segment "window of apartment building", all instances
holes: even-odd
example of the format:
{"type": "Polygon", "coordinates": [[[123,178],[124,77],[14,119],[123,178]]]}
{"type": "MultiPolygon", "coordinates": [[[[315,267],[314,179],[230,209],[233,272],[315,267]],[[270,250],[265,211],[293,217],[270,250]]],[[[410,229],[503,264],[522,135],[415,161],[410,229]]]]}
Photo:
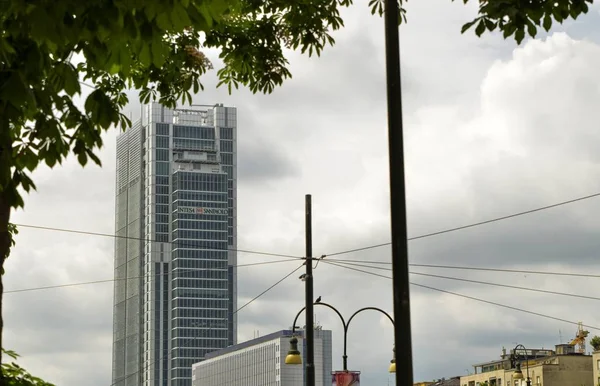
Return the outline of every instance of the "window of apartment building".
{"type": "Polygon", "coordinates": [[[600,371],[600,360],[597,360],[597,367],[600,371]]]}
{"type": "Polygon", "coordinates": [[[541,385],[541,380],[540,376],[537,376],[536,379],[536,385],[541,385]]]}

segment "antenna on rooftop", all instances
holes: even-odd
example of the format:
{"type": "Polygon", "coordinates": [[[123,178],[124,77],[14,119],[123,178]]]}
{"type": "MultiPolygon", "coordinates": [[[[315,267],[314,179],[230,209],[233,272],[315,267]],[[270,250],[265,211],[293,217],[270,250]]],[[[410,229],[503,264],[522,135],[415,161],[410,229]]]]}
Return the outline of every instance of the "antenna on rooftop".
{"type": "Polygon", "coordinates": [[[562,333],[560,329],[559,330],[559,340],[560,344],[563,344],[562,333]]]}

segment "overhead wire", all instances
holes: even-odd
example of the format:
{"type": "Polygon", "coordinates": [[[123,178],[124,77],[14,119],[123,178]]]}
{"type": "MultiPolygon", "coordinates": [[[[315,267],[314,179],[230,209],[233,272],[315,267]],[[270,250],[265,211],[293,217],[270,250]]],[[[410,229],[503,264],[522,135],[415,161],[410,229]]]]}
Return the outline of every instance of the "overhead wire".
{"type": "MultiPolygon", "coordinates": [[[[148,274],[150,275],[145,275],[122,278],[118,278],[101,280],[82,282],[64,284],[20,289],[4,291],[5,294],[12,293],[27,292],[41,290],[87,285],[119,281],[123,280],[125,281],[144,278],[145,277],[155,277],[157,274],[148,274]]],[[[295,261],[298,259],[289,259],[273,261],[251,263],[232,266],[236,268],[255,266],[259,265],[274,264],[295,261]]],[[[200,269],[182,269],[177,271],[181,273],[186,272],[196,272],[200,269]]],[[[157,275],[162,276],[170,274],[170,272],[165,272],[157,275]]]]}
{"type": "Polygon", "coordinates": [[[410,264],[410,266],[417,267],[431,268],[450,269],[466,270],[483,271],[496,272],[528,274],[543,275],[562,276],[579,277],[596,278],[600,278],[599,274],[570,273],[566,272],[547,271],[516,269],[492,268],[479,267],[457,266],[442,265],[430,264],[410,264]]]}
{"type": "MultiPolygon", "coordinates": [[[[414,267],[448,269],[467,270],[471,270],[489,272],[518,273],[521,274],[549,275],[558,276],[595,278],[600,278],[600,274],[571,273],[565,272],[547,271],[516,269],[510,269],[487,267],[451,266],[453,265],[422,264],[410,263],[409,266],[414,267]]],[[[391,265],[391,262],[360,260],[328,259],[328,261],[349,265],[360,266],[373,269],[377,269],[391,271],[390,268],[377,267],[368,265],[369,264],[386,264],[391,265]]]]}
{"type": "Polygon", "coordinates": [[[535,292],[556,295],[578,298],[592,300],[600,301],[600,297],[589,296],[570,293],[546,290],[541,289],[518,286],[507,284],[503,284],[491,282],[481,281],[469,279],[438,275],[424,273],[411,271],[410,274],[428,277],[444,279],[471,283],[506,288],[535,292]]]}
{"type": "MultiPolygon", "coordinates": [[[[425,234],[409,238],[408,240],[414,240],[456,231],[503,220],[520,216],[588,199],[600,196],[600,193],[593,194],[533,209],[462,226],[451,228],[444,230],[425,234]]],[[[488,271],[523,273],[549,275],[573,276],[584,277],[600,277],[600,275],[563,273],[526,270],[518,270],[491,268],[438,265],[428,264],[408,264],[411,266],[450,269],[458,269],[488,271]]],[[[48,230],[88,235],[116,238],[131,239],[149,242],[158,242],[160,241],[128,236],[120,236],[112,234],[51,227],[47,227],[25,224],[14,224],[20,227],[44,230],[48,230]]],[[[367,250],[392,244],[388,242],[324,255],[317,259],[317,264],[323,258],[367,250]]],[[[239,249],[227,249],[243,253],[254,254],[277,257],[285,257],[295,259],[301,259],[304,257],[289,255],[239,249]]],[[[76,285],[91,284],[107,282],[107,280],[93,282],[77,283],[62,285],[66,287],[76,285]]],[[[328,259],[328,260],[348,263],[352,262],[361,263],[365,261],[361,260],[352,260],[328,259]]],[[[372,264],[391,264],[391,262],[377,261],[368,261],[372,264]]],[[[184,242],[165,242],[173,245],[186,246],[184,242]]],[[[62,287],[60,286],[51,286],[50,288],[62,287]]],[[[38,289],[46,289],[46,287],[41,287],[38,289]]],[[[35,290],[35,288],[25,290],[35,290]]]]}
{"type": "MultiPolygon", "coordinates": [[[[517,286],[506,284],[497,283],[449,276],[430,274],[419,272],[409,271],[410,274],[428,277],[472,283],[477,284],[507,288],[515,289],[534,292],[565,296],[600,301],[600,297],[589,296],[563,292],[546,290],[534,288],[517,286]]],[[[338,264],[356,266],[372,269],[383,270],[388,272],[392,269],[363,264],[349,263],[335,262],[338,264]]]]}
{"type": "MultiPolygon", "coordinates": [[[[192,244],[183,242],[164,241],[166,242],[156,240],[129,236],[121,236],[113,234],[96,232],[85,231],[70,229],[51,227],[23,224],[13,224],[18,227],[62,232],[69,233],[106,237],[119,239],[134,240],[149,242],[164,243],[174,245],[181,247],[188,247],[200,249],[192,244]]],[[[303,257],[286,254],[281,254],[249,250],[228,248],[226,250],[230,251],[268,256],[302,259],[303,257]]]]}
{"type": "Polygon", "coordinates": [[[250,304],[269,291],[282,282],[297,271],[305,265],[303,264],[302,264],[281,279],[275,283],[246,303],[241,307],[236,310],[233,314],[235,314],[250,304]]]}
{"type": "MultiPolygon", "coordinates": [[[[575,325],[579,325],[579,322],[572,321],[565,319],[520,308],[508,305],[475,297],[433,287],[417,283],[410,282],[411,285],[435,291],[448,294],[467,299],[492,305],[541,317],[575,325]]],[[[348,269],[375,276],[391,279],[390,277],[355,268],[344,266],[344,265],[329,261],[322,261],[325,263],[348,269]]],[[[584,327],[600,331],[600,327],[589,325],[583,325],[584,327]]]]}
{"type": "MultiPolygon", "coordinates": [[[[561,202],[532,209],[511,214],[465,225],[446,229],[407,238],[410,241],[426,238],[443,234],[457,231],[492,223],[525,215],[577,202],[593,198],[600,196],[600,192],[596,193],[561,202]]],[[[381,247],[391,245],[391,242],[387,242],[359,248],[352,249],[334,253],[326,254],[327,257],[357,252],[381,247]]]]}

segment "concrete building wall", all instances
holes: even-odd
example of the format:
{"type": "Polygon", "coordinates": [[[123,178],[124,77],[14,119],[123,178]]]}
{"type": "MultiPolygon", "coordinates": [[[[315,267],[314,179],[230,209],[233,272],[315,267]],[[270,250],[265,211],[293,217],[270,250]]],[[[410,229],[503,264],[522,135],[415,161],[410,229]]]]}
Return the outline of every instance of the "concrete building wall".
{"type": "Polygon", "coordinates": [[[600,386],[600,351],[597,351],[593,353],[593,364],[592,362],[593,368],[593,385],[596,386],[600,386]]]}
{"type": "Polygon", "coordinates": [[[487,381],[490,386],[498,386],[505,385],[506,373],[510,374],[511,373],[504,370],[495,370],[497,371],[484,372],[486,373],[473,374],[466,376],[460,377],[460,385],[465,386],[477,386],[487,381]]]}
{"type": "MultiPolygon", "coordinates": [[[[566,356],[554,356],[543,361],[536,365],[529,364],[529,376],[531,380],[531,386],[597,386],[593,381],[594,379],[592,367],[592,358],[589,356],[566,356]]],[[[521,368],[523,373],[524,379],[520,380],[514,380],[514,369],[506,370],[498,370],[461,377],[460,386],[478,386],[486,381],[488,382],[489,386],[526,386],[527,367],[524,363],[521,368]]]]}

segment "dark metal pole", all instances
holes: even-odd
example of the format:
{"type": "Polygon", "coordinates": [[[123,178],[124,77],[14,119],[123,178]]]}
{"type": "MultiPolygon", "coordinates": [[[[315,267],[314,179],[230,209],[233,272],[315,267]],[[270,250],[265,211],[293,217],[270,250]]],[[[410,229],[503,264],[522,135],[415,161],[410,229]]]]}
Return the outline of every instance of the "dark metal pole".
{"type": "Polygon", "coordinates": [[[306,325],[305,329],[306,335],[306,386],[315,386],[314,342],[314,329],[313,322],[314,306],[312,266],[312,212],[311,195],[307,194],[305,198],[305,215],[306,259],[305,263],[306,267],[305,294],[306,325]]]}
{"type": "Polygon", "coordinates": [[[347,371],[347,342],[348,326],[345,322],[344,325],[344,332],[343,351],[343,370],[346,371],[347,371]]]}
{"type": "Polygon", "coordinates": [[[388,130],[390,186],[391,218],[392,262],[394,317],[395,324],[394,331],[396,354],[396,386],[407,386],[413,384],[413,371],[409,290],[407,229],[406,216],[406,204],[403,133],[401,89],[399,35],[399,8],[398,0],[385,0],[385,36],[388,130]]]}

